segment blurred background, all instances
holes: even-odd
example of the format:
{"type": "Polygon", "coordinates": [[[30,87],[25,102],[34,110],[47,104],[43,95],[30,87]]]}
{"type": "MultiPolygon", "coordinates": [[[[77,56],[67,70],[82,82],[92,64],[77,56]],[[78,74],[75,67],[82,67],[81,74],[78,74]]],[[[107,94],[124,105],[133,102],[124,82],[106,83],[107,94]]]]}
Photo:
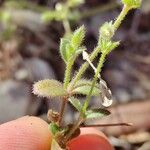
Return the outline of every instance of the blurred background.
{"type": "MultiPolygon", "coordinates": [[[[65,65],[59,54],[59,49],[60,37],[63,37],[65,32],[63,23],[58,19],[52,19],[49,15],[45,20],[41,19],[48,14],[49,10],[53,10],[59,2],[64,2],[66,1],[50,0],[0,0],[0,123],[3,123],[25,115],[31,115],[38,116],[46,120],[46,115],[49,108],[59,109],[60,101],[51,100],[37,97],[32,94],[32,84],[36,81],[48,78],[63,81],[65,65]]],[[[112,111],[112,115],[101,120],[96,120],[95,123],[106,123],[129,122],[133,123],[133,127],[111,127],[99,128],[102,130],[109,136],[111,143],[115,146],[117,150],[150,150],[150,66],[150,0],[144,0],[140,10],[134,10],[129,13],[116,34],[114,38],[121,41],[121,45],[109,55],[102,72],[102,76],[107,82],[114,96],[114,103],[110,110],[112,111]]],[[[120,13],[122,6],[119,0],[85,0],[85,2],[70,9],[69,21],[73,32],[80,25],[84,24],[87,30],[86,36],[84,44],[85,44],[89,53],[93,50],[97,43],[98,33],[99,27],[106,21],[112,20],[120,13]]],[[[67,106],[65,122],[71,122],[74,115],[76,115],[74,110],[70,105],[67,106]]],[[[84,62],[80,56],[74,65],[73,72],[84,62]]],[[[85,74],[85,77],[89,78],[93,77],[93,70],[89,68],[85,74]]],[[[93,99],[91,105],[96,106],[99,101],[98,97],[93,99]]],[[[57,16],[62,15],[59,12],[57,16]]]]}

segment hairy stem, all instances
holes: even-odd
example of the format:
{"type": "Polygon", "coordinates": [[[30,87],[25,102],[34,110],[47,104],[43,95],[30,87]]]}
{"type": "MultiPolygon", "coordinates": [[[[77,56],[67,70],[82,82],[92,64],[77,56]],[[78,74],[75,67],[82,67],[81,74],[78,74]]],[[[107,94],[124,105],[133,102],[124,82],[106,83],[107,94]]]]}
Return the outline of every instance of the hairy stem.
{"type": "Polygon", "coordinates": [[[114,27],[116,31],[119,27],[121,23],[127,14],[130,9],[128,6],[124,5],[124,6],[120,14],[115,21],[113,27],[114,25],[114,27]]]}
{"type": "MultiPolygon", "coordinates": [[[[82,65],[74,78],[71,84],[71,87],[73,87],[76,83],[82,76],[84,72],[85,72],[89,65],[89,64],[90,63],[86,62],[83,64],[82,65]]],[[[91,62],[94,60],[100,51],[100,47],[98,45],[92,53],[91,52],[90,58],[89,58],[91,62]]]]}
{"type": "MultiPolygon", "coordinates": [[[[80,125],[84,120],[84,113],[87,107],[89,102],[90,96],[88,96],[82,108],[82,111],[81,111],[78,119],[76,123],[67,135],[65,139],[65,141],[68,141],[71,136],[80,125]]],[[[97,79],[99,72],[100,72],[104,62],[105,58],[106,55],[102,54],[100,58],[100,62],[97,68],[97,69],[94,80],[93,79],[92,86],[90,92],[91,94],[92,92],[97,79]]]]}
{"type": "MultiPolygon", "coordinates": [[[[95,73],[94,78],[92,82],[91,88],[89,93],[85,101],[81,111],[78,119],[76,123],[67,135],[66,137],[66,141],[69,140],[69,139],[74,132],[80,125],[84,120],[84,115],[91,99],[92,92],[95,85],[97,81],[99,73],[100,73],[104,63],[106,55],[105,53],[102,53],[98,64],[97,69],[95,73]]],[[[73,88],[77,81],[81,78],[83,74],[86,70],[88,68],[89,64],[88,62],[85,62],[80,68],[76,75],[72,81],[70,88],[73,88]]],[[[117,18],[115,22],[114,21],[114,25],[115,31],[116,31],[120,25],[122,21],[127,14],[130,9],[129,7],[125,6],[124,6],[120,14],[117,18]]],[[[100,51],[100,46],[98,45],[92,53],[91,52],[90,58],[89,58],[91,62],[94,60],[100,51]]]]}
{"type": "Polygon", "coordinates": [[[64,89],[67,89],[67,87],[70,81],[72,68],[74,61],[75,60],[69,60],[66,65],[65,75],[64,80],[64,89]]]}
{"type": "Polygon", "coordinates": [[[60,113],[59,120],[58,124],[60,125],[62,121],[65,109],[65,107],[67,103],[68,97],[63,97],[62,99],[62,103],[60,113]]]}
{"type": "MultiPolygon", "coordinates": [[[[67,62],[65,74],[64,81],[64,89],[67,89],[68,85],[70,81],[71,74],[72,68],[74,61],[75,60],[71,60],[67,62]]],[[[60,112],[59,125],[60,125],[62,121],[63,117],[63,116],[65,109],[68,99],[68,97],[66,96],[61,99],[63,100],[62,103],[60,112]]]]}
{"type": "Polygon", "coordinates": [[[98,78],[99,73],[100,73],[105,60],[106,54],[104,53],[102,53],[100,58],[99,61],[98,66],[95,73],[94,78],[92,82],[91,88],[89,93],[86,99],[82,108],[82,113],[84,114],[85,113],[91,99],[91,97],[93,90],[98,78]]]}
{"type": "Polygon", "coordinates": [[[66,18],[63,22],[63,24],[65,31],[66,36],[67,35],[71,34],[72,31],[71,30],[70,24],[68,20],[66,18]]]}
{"type": "MultiPolygon", "coordinates": [[[[130,9],[129,7],[125,6],[124,6],[120,14],[117,18],[115,22],[114,23],[114,27],[116,31],[119,27],[122,21],[127,14],[130,9]]],[[[80,68],[72,82],[71,86],[72,88],[81,77],[86,70],[88,68],[89,64],[88,62],[85,62],[80,68]]],[[[91,52],[90,59],[91,63],[92,62],[98,54],[100,52],[100,48],[98,45],[92,53],[91,52]]]]}

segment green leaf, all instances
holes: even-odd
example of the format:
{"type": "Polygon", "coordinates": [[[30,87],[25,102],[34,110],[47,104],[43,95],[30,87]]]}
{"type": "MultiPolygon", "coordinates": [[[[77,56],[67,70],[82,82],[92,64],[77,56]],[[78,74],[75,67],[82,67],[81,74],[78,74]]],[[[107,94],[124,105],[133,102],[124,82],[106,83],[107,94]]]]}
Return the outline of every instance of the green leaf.
{"type": "Polygon", "coordinates": [[[60,129],[57,124],[52,122],[52,123],[49,124],[49,127],[48,127],[52,134],[55,135],[58,131],[59,133],[60,129]]]}
{"type": "Polygon", "coordinates": [[[106,54],[108,54],[117,47],[119,46],[120,42],[112,42],[110,41],[106,43],[106,48],[103,52],[106,54]]]}
{"type": "Polygon", "coordinates": [[[109,111],[105,109],[99,109],[101,108],[97,109],[94,109],[86,111],[85,115],[86,119],[92,119],[97,118],[101,118],[105,116],[110,115],[110,112],[109,111]]]}
{"type": "Polygon", "coordinates": [[[62,59],[67,63],[68,61],[72,61],[75,60],[76,57],[85,50],[85,47],[80,47],[77,49],[74,48],[70,43],[69,39],[62,38],[60,44],[60,51],[62,59]]]}
{"type": "MultiPolygon", "coordinates": [[[[90,80],[84,79],[79,80],[77,83],[76,83],[72,92],[72,93],[77,94],[79,94],[88,95],[91,89],[92,81],[90,80]]],[[[98,83],[97,85],[96,83],[92,93],[92,96],[96,96],[100,95],[100,91],[98,83]]]]}
{"type": "Polygon", "coordinates": [[[108,50],[107,54],[108,53],[114,49],[119,46],[120,42],[111,42],[109,46],[108,50]]]}
{"type": "Polygon", "coordinates": [[[103,39],[101,39],[100,42],[100,46],[102,53],[108,54],[118,46],[119,46],[120,42],[114,42],[103,39]]]}
{"type": "MultiPolygon", "coordinates": [[[[78,87],[73,90],[72,92],[75,94],[79,94],[88,95],[91,89],[91,86],[87,85],[83,85],[83,86],[78,87]]],[[[93,96],[97,96],[100,95],[100,89],[96,87],[94,87],[94,88],[91,95],[93,96]]]]}
{"type": "Polygon", "coordinates": [[[60,44],[60,52],[63,59],[66,63],[69,61],[75,60],[76,57],[84,50],[85,50],[85,47],[81,47],[81,44],[84,38],[85,34],[85,29],[83,25],[82,27],[81,27],[75,31],[72,35],[67,38],[69,39],[65,38],[62,38],[60,44]]]}
{"type": "Polygon", "coordinates": [[[42,80],[37,82],[33,85],[33,93],[36,95],[44,97],[50,97],[63,96],[67,93],[66,92],[63,88],[63,87],[62,83],[56,80],[44,79],[46,80],[42,80]]]}
{"type": "MultiPolygon", "coordinates": [[[[92,80],[85,79],[81,79],[78,81],[77,82],[75,85],[75,89],[77,87],[88,85],[91,86],[92,84],[92,80]]],[[[99,85],[97,84],[96,83],[95,87],[99,88],[99,85]]]]}
{"type": "Polygon", "coordinates": [[[78,99],[73,97],[71,97],[70,96],[69,101],[80,113],[82,106],[82,105],[78,99]]]}
{"type": "Polygon", "coordinates": [[[70,42],[68,39],[62,38],[60,44],[60,53],[62,58],[66,63],[68,60],[67,47],[67,46],[70,42]]]}
{"type": "Polygon", "coordinates": [[[82,26],[76,30],[75,31],[72,36],[71,41],[71,45],[76,49],[78,49],[81,45],[85,36],[85,28],[86,27],[82,26]]]}
{"type": "Polygon", "coordinates": [[[69,44],[67,44],[66,47],[66,51],[67,61],[69,61],[69,59],[73,58],[74,55],[75,57],[75,49],[69,44]]]}

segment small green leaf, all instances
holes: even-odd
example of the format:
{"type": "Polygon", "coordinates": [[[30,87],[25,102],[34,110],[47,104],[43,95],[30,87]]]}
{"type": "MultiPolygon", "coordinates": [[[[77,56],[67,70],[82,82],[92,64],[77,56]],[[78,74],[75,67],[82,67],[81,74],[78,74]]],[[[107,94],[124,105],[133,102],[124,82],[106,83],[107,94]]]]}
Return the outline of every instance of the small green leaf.
{"type": "Polygon", "coordinates": [[[106,45],[106,50],[103,52],[106,54],[108,54],[117,47],[119,46],[120,42],[113,42],[109,41],[106,45]]]}
{"type": "Polygon", "coordinates": [[[67,47],[67,46],[70,42],[68,39],[62,38],[60,42],[60,53],[62,58],[66,63],[68,60],[67,47]]]}
{"type": "Polygon", "coordinates": [[[54,136],[58,131],[59,133],[60,129],[57,124],[52,122],[52,123],[49,124],[49,129],[54,136]]]}
{"type": "Polygon", "coordinates": [[[76,49],[78,49],[81,45],[85,36],[85,28],[86,27],[82,26],[76,30],[73,34],[71,40],[71,45],[76,49]]]}
{"type": "Polygon", "coordinates": [[[85,115],[86,117],[86,119],[92,119],[97,118],[101,118],[105,116],[110,115],[110,112],[109,111],[105,109],[99,109],[101,108],[97,109],[94,109],[86,111],[85,115]]]}
{"type": "Polygon", "coordinates": [[[131,8],[139,8],[141,6],[142,0],[122,0],[122,2],[125,6],[126,5],[131,8]]]}
{"type": "Polygon", "coordinates": [[[82,106],[82,105],[78,99],[73,97],[71,97],[70,96],[69,101],[80,113],[82,106]]]}
{"type": "MultiPolygon", "coordinates": [[[[92,80],[85,79],[81,79],[78,81],[77,82],[75,85],[75,89],[77,87],[88,85],[91,86],[92,84],[92,80]]],[[[99,85],[97,84],[96,83],[95,87],[99,88],[99,85]]]]}
{"type": "Polygon", "coordinates": [[[62,83],[56,80],[44,79],[46,80],[42,80],[37,82],[33,85],[33,93],[36,95],[44,97],[49,97],[64,96],[66,94],[65,89],[64,91],[62,83]]]}
{"type": "MultiPolygon", "coordinates": [[[[79,94],[88,95],[91,89],[92,81],[90,80],[84,79],[79,80],[77,83],[76,83],[72,92],[72,93],[77,94],[79,94]]],[[[92,93],[92,96],[96,96],[100,95],[100,91],[98,83],[97,85],[96,83],[92,93]]],[[[71,83],[70,84],[71,86],[71,83]]]]}
{"type": "MultiPolygon", "coordinates": [[[[79,94],[88,95],[91,89],[91,86],[87,85],[83,85],[83,86],[78,87],[73,90],[72,92],[75,94],[79,94]]],[[[100,89],[96,87],[94,87],[94,88],[91,95],[93,96],[97,96],[100,95],[100,89]]]]}
{"type": "Polygon", "coordinates": [[[100,42],[100,46],[102,53],[108,54],[118,46],[119,46],[120,42],[114,42],[103,39],[101,39],[100,42]]]}
{"type": "Polygon", "coordinates": [[[111,42],[111,43],[108,49],[108,54],[109,52],[110,51],[111,51],[117,47],[119,46],[120,42],[111,42]]]}
{"type": "Polygon", "coordinates": [[[66,51],[67,61],[69,61],[69,59],[73,58],[74,55],[75,57],[75,49],[69,44],[67,44],[66,47],[66,51]]]}
{"type": "Polygon", "coordinates": [[[66,63],[69,61],[75,60],[76,57],[84,50],[85,50],[85,47],[82,47],[81,44],[84,38],[85,34],[85,29],[83,25],[82,27],[81,27],[75,31],[72,35],[67,38],[69,39],[65,38],[62,38],[60,44],[60,52],[63,59],[66,63]]]}

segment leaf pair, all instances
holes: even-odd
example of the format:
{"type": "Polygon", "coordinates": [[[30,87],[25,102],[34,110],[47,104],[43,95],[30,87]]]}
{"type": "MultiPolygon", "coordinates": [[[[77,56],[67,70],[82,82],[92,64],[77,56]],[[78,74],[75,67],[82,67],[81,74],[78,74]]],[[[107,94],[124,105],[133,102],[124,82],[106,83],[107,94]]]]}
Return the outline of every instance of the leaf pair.
{"type": "MultiPolygon", "coordinates": [[[[44,79],[46,80],[42,80],[37,82],[33,85],[33,93],[36,95],[44,97],[50,97],[65,96],[67,93],[65,89],[64,91],[63,85],[62,83],[56,80],[44,79]]],[[[82,79],[83,80],[79,80],[74,87],[74,89],[72,90],[70,94],[80,94],[87,95],[89,94],[92,82],[90,80],[82,79]]],[[[100,87],[96,84],[92,93],[93,96],[96,96],[100,94],[99,88],[100,87]]]]}
{"type": "Polygon", "coordinates": [[[86,27],[82,26],[74,32],[69,38],[62,38],[60,44],[60,53],[63,60],[67,63],[68,61],[73,59],[74,60],[78,55],[79,54],[84,50],[86,49],[80,45],[82,44],[82,43],[85,36],[85,28],[86,27]]]}
{"type": "Polygon", "coordinates": [[[119,46],[120,42],[114,42],[103,39],[100,39],[100,46],[102,53],[105,53],[107,55],[108,54],[117,47],[119,46]]]}

